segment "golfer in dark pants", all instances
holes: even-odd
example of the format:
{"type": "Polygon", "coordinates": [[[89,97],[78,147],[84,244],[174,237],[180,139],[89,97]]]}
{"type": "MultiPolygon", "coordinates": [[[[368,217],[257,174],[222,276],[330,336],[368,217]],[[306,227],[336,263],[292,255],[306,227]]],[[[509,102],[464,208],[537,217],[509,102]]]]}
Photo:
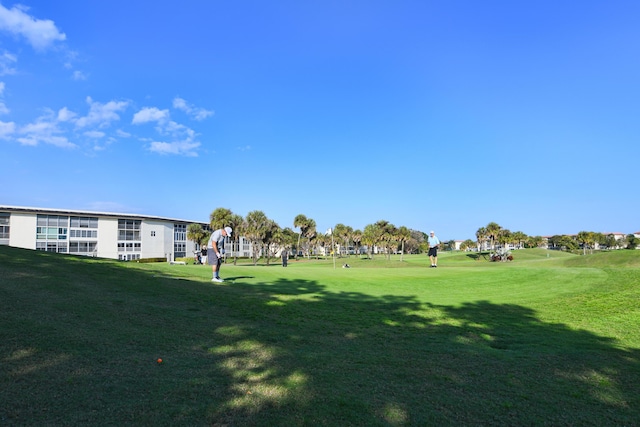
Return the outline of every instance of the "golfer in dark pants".
{"type": "Polygon", "coordinates": [[[428,253],[431,263],[431,268],[437,268],[437,251],[439,247],[440,241],[435,235],[434,231],[430,231],[430,234],[428,238],[428,242],[429,248],[428,253]]]}
{"type": "Polygon", "coordinates": [[[224,238],[228,236],[230,237],[232,233],[231,227],[227,227],[217,230],[212,233],[207,245],[208,253],[208,262],[212,267],[213,278],[212,279],[213,282],[223,282],[219,275],[219,270],[221,265],[224,242],[224,238]]]}

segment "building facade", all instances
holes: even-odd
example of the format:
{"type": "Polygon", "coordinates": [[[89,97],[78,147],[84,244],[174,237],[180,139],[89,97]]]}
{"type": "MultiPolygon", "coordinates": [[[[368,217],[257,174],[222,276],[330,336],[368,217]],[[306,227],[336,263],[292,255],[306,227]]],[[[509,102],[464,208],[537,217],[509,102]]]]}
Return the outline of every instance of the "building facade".
{"type": "Polygon", "coordinates": [[[48,209],[12,206],[0,206],[0,245],[7,245],[21,248],[123,260],[135,260],[147,258],[162,258],[172,261],[179,258],[192,256],[196,249],[195,243],[187,239],[187,226],[192,223],[199,223],[207,230],[210,224],[190,221],[141,215],[56,209],[48,209]]]}

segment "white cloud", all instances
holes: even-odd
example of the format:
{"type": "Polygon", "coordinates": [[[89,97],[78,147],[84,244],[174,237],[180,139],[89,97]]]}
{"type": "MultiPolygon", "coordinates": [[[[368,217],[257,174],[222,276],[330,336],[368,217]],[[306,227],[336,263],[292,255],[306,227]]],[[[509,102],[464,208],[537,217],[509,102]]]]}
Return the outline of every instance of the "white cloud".
{"type": "Polygon", "coordinates": [[[16,129],[16,126],[14,122],[4,122],[0,121],[0,138],[6,138],[10,135],[14,133],[16,129]]]}
{"type": "Polygon", "coordinates": [[[107,127],[113,121],[121,119],[117,113],[123,110],[128,106],[128,102],[122,101],[117,102],[115,101],[111,101],[105,104],[102,104],[98,102],[94,102],[91,97],[87,97],[87,103],[91,106],[87,116],[79,118],[76,122],[76,127],[84,127],[93,125],[97,125],[99,127],[107,127]]]}
{"type": "Polygon", "coordinates": [[[97,131],[93,130],[95,131],[90,131],[84,132],[84,135],[90,138],[93,138],[97,139],[101,138],[105,136],[105,133],[100,131],[97,131]]]}
{"type": "Polygon", "coordinates": [[[69,110],[65,107],[64,107],[58,111],[57,117],[57,121],[62,122],[72,121],[77,115],[77,114],[69,110]]]}
{"type": "Polygon", "coordinates": [[[173,121],[169,121],[164,127],[163,129],[159,129],[160,133],[169,134],[173,135],[175,137],[185,136],[186,138],[193,139],[195,136],[195,131],[194,131],[186,126],[173,121]]]}
{"type": "Polygon", "coordinates": [[[166,110],[160,110],[155,107],[146,107],[134,114],[132,124],[139,124],[151,122],[156,122],[161,123],[165,121],[169,118],[169,111],[165,109],[166,110]]]}
{"type": "Polygon", "coordinates": [[[131,137],[131,134],[120,129],[116,130],[116,135],[120,137],[125,138],[131,137]]]}
{"type": "Polygon", "coordinates": [[[5,75],[12,75],[16,73],[16,69],[12,66],[17,62],[17,56],[7,52],[5,52],[0,55],[0,76],[5,75]]]}
{"type": "Polygon", "coordinates": [[[190,157],[196,157],[197,155],[196,149],[201,145],[201,143],[189,140],[184,141],[170,142],[163,142],[155,141],[150,144],[149,150],[156,153],[163,154],[173,154],[182,155],[190,157]]]}
{"type": "Polygon", "coordinates": [[[58,127],[54,118],[52,118],[53,114],[50,114],[39,118],[33,123],[28,124],[17,130],[18,134],[23,136],[16,138],[18,142],[23,145],[35,146],[41,143],[52,145],[63,148],[77,148],[76,144],[72,143],[64,136],[59,136],[62,132],[58,127]]]}
{"type": "Polygon", "coordinates": [[[87,76],[82,72],[77,70],[75,71],[74,71],[72,75],[72,79],[77,81],[82,80],[86,80],[87,78],[87,76]]]}
{"type": "Polygon", "coordinates": [[[26,13],[28,9],[21,5],[17,5],[9,9],[0,4],[0,29],[15,35],[23,36],[36,50],[43,50],[49,47],[58,41],[65,41],[66,35],[58,30],[54,22],[50,20],[41,20],[33,17],[26,13]]]}
{"type": "MultiPolygon", "coordinates": [[[[8,114],[10,111],[6,105],[3,101],[0,101],[0,114],[8,114]]],[[[4,82],[0,82],[0,97],[4,96],[5,84],[4,82]]]]}
{"type": "Polygon", "coordinates": [[[197,108],[194,106],[187,103],[187,101],[179,97],[175,97],[173,101],[173,108],[184,111],[196,120],[200,121],[214,114],[214,111],[208,110],[201,108],[197,108]]]}

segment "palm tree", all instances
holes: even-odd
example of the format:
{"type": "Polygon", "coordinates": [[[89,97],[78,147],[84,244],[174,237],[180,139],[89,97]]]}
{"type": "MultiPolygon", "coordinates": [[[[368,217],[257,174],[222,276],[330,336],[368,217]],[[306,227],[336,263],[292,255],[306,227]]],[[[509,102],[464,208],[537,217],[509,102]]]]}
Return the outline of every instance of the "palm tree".
{"type": "Polygon", "coordinates": [[[593,253],[593,247],[596,241],[596,233],[592,232],[584,231],[580,231],[577,236],[577,240],[582,243],[583,249],[583,255],[586,254],[587,247],[589,247],[591,253],[593,253]]]}
{"type": "Polygon", "coordinates": [[[396,227],[388,221],[384,220],[380,220],[376,222],[376,226],[383,231],[381,232],[379,243],[380,242],[384,245],[386,256],[389,261],[391,257],[391,249],[395,241],[396,227]]]}
{"type": "Polygon", "coordinates": [[[389,221],[381,220],[374,224],[370,224],[365,227],[362,238],[362,241],[369,246],[369,250],[370,258],[373,259],[374,251],[374,247],[378,245],[383,239],[385,232],[385,228],[389,221]]]}
{"type": "Polygon", "coordinates": [[[314,219],[309,218],[307,226],[305,233],[305,237],[309,240],[309,245],[310,247],[308,253],[308,258],[310,258],[310,250],[312,242],[317,236],[318,234],[316,228],[316,223],[314,219]]]}
{"type": "Polygon", "coordinates": [[[491,241],[491,247],[492,251],[495,251],[495,242],[502,227],[496,223],[494,222],[490,222],[485,228],[487,232],[487,234],[491,241]]]}
{"type": "MultiPolygon", "coordinates": [[[[268,218],[265,227],[265,235],[263,241],[267,259],[265,264],[270,265],[270,258],[272,254],[272,246],[282,241],[282,230],[278,224],[274,221],[268,218]]],[[[275,257],[275,249],[273,254],[275,257]]]]}
{"type": "Polygon", "coordinates": [[[355,252],[359,255],[360,253],[360,249],[363,236],[363,232],[361,230],[357,229],[356,231],[355,229],[351,235],[351,238],[354,243],[355,248],[355,252]]]}
{"type": "Polygon", "coordinates": [[[215,209],[210,215],[210,224],[213,230],[217,230],[229,225],[231,218],[233,214],[232,211],[226,208],[220,208],[215,209]]]}
{"type": "Polygon", "coordinates": [[[244,231],[245,229],[246,236],[250,241],[252,246],[253,264],[257,265],[258,258],[260,254],[260,250],[266,236],[268,224],[268,219],[262,211],[255,210],[248,213],[245,220],[244,231]]]}
{"type": "Polygon", "coordinates": [[[338,243],[340,249],[336,255],[341,255],[343,251],[343,248],[347,249],[348,243],[348,234],[347,227],[343,224],[339,223],[334,226],[332,232],[333,237],[339,241],[345,242],[344,244],[338,243]]]}
{"type": "Polygon", "coordinates": [[[187,239],[194,242],[197,245],[201,245],[203,240],[208,233],[204,230],[201,224],[192,223],[188,225],[187,230],[187,239]]]}
{"type": "Polygon", "coordinates": [[[465,241],[461,243],[460,248],[461,250],[465,251],[468,249],[469,249],[475,245],[475,243],[470,239],[466,239],[465,241]]]}
{"type": "Polygon", "coordinates": [[[498,242],[502,247],[503,251],[507,249],[506,248],[507,244],[513,241],[513,239],[511,231],[507,229],[500,229],[497,234],[496,239],[498,242]]]}
{"type": "Polygon", "coordinates": [[[517,232],[512,233],[513,242],[517,244],[520,249],[524,246],[524,242],[526,241],[528,237],[524,232],[520,231],[515,231],[517,232]]]}
{"type": "Polygon", "coordinates": [[[245,233],[243,228],[244,224],[244,220],[242,216],[237,214],[232,214],[229,218],[228,225],[233,229],[232,238],[231,236],[232,253],[234,261],[233,262],[235,266],[237,263],[238,256],[240,252],[240,237],[245,233]]]}
{"type": "Polygon", "coordinates": [[[540,236],[529,236],[526,240],[526,246],[532,248],[536,248],[542,246],[544,239],[540,236]]]}
{"type": "Polygon", "coordinates": [[[488,235],[487,229],[485,227],[481,227],[476,231],[476,235],[478,246],[478,251],[481,253],[484,242],[486,242],[488,235]]]}
{"type": "Polygon", "coordinates": [[[396,232],[396,236],[397,240],[401,242],[401,256],[400,261],[402,262],[403,261],[404,249],[405,242],[410,239],[411,235],[410,230],[406,227],[404,226],[400,226],[397,230],[396,232]]]}
{"type": "Polygon", "coordinates": [[[296,259],[298,258],[298,254],[300,251],[300,240],[302,236],[305,232],[307,226],[309,222],[309,220],[305,215],[301,214],[298,214],[294,219],[294,220],[293,224],[294,228],[299,228],[300,230],[298,237],[298,242],[296,248],[296,259]]]}

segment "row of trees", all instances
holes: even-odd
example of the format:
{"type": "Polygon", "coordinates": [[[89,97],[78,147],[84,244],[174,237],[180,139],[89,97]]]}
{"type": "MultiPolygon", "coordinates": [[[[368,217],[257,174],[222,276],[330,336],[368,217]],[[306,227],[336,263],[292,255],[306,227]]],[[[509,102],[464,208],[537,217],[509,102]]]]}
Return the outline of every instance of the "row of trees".
{"type": "MultiPolygon", "coordinates": [[[[266,256],[267,263],[282,250],[293,251],[296,257],[301,256],[311,257],[318,254],[320,248],[325,247],[325,253],[333,253],[339,256],[349,256],[353,254],[360,254],[365,246],[370,258],[374,256],[374,249],[390,258],[392,253],[413,253],[426,251],[426,234],[403,226],[397,227],[384,219],[368,225],[362,231],[343,224],[337,224],[325,233],[319,232],[315,221],[302,214],[297,215],[293,220],[293,229],[289,227],[280,227],[274,220],[270,219],[261,211],[250,211],[245,218],[225,208],[217,208],[210,214],[210,225],[212,230],[228,226],[233,228],[231,255],[236,263],[239,252],[239,235],[250,242],[254,265],[258,262],[259,256],[266,256]]],[[[199,224],[190,224],[187,231],[187,238],[199,245],[205,244],[211,234],[199,224]]]]}
{"type": "Polygon", "coordinates": [[[461,251],[476,248],[481,251],[488,245],[493,252],[497,245],[504,247],[510,244],[520,248],[534,248],[543,246],[555,249],[566,250],[576,250],[583,249],[583,254],[596,248],[607,249],[614,249],[625,248],[634,249],[640,244],[640,240],[632,234],[627,235],[624,239],[618,239],[612,234],[606,235],[602,233],[586,231],[582,231],[575,235],[555,235],[547,239],[540,236],[530,236],[520,231],[512,232],[491,221],[487,226],[479,228],[476,233],[477,242],[470,239],[464,241],[460,247],[461,251]]]}
{"type": "Polygon", "coordinates": [[[622,248],[631,249],[636,249],[640,243],[640,239],[631,234],[622,239],[616,239],[613,234],[606,235],[602,233],[586,231],[582,231],[573,236],[565,235],[559,235],[553,236],[548,239],[549,247],[570,251],[582,249],[583,253],[589,252],[593,254],[593,250],[597,248],[602,249],[618,249],[622,248]]]}
{"type": "MultiPolygon", "coordinates": [[[[397,227],[388,221],[382,220],[366,226],[361,230],[339,223],[325,233],[319,232],[315,221],[302,214],[297,215],[292,222],[293,228],[287,227],[282,228],[260,210],[250,211],[245,218],[225,208],[217,208],[210,215],[210,224],[212,231],[229,225],[234,229],[231,252],[235,264],[240,251],[238,237],[242,236],[250,242],[254,265],[262,255],[266,257],[267,263],[282,250],[292,251],[296,257],[303,256],[310,257],[318,254],[321,247],[325,253],[333,253],[339,256],[348,256],[362,253],[364,247],[370,258],[374,257],[374,248],[388,258],[395,253],[400,253],[402,257],[406,253],[421,253],[427,250],[426,233],[408,228],[404,226],[397,227]]],[[[460,250],[482,250],[488,247],[494,252],[497,245],[504,247],[510,244],[518,248],[532,248],[544,246],[565,250],[576,250],[580,248],[592,251],[597,245],[601,248],[617,248],[624,247],[635,248],[640,242],[634,235],[628,235],[624,241],[616,240],[615,236],[583,231],[574,236],[560,235],[545,239],[540,236],[530,236],[520,231],[512,232],[493,221],[476,231],[476,241],[469,239],[460,244],[460,250]]],[[[189,224],[187,238],[199,245],[205,244],[211,234],[199,224],[189,224]]],[[[443,242],[441,249],[455,250],[455,241],[443,242]]]]}

